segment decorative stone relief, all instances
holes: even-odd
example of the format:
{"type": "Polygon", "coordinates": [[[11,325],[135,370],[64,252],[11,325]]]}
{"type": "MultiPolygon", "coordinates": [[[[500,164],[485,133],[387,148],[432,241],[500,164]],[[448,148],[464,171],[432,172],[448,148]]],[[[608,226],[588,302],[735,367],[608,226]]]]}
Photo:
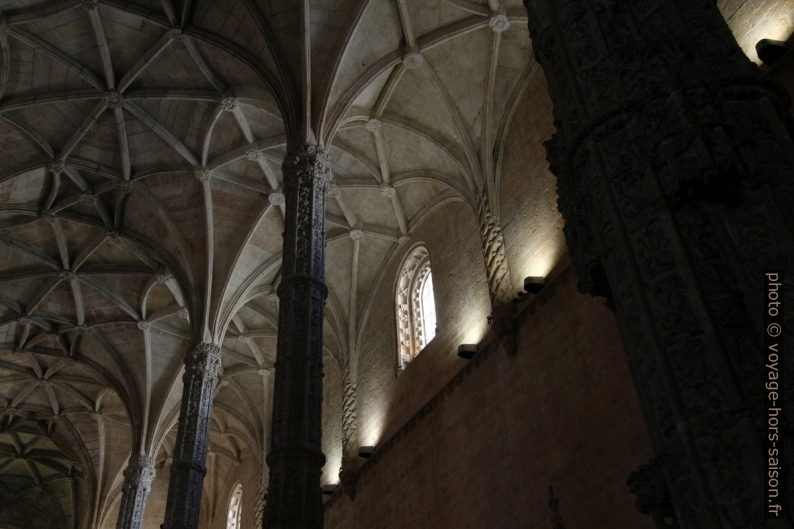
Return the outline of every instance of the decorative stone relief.
{"type": "Polygon", "coordinates": [[[425,247],[420,245],[414,248],[405,259],[399,273],[396,291],[396,312],[398,336],[398,345],[397,374],[401,373],[405,367],[426,345],[425,340],[424,318],[422,313],[421,292],[422,287],[430,271],[429,253],[425,247]]]}
{"type": "Polygon", "coordinates": [[[327,292],[324,282],[325,216],[326,194],[330,181],[330,169],[326,156],[311,144],[296,152],[288,152],[283,165],[284,187],[286,202],[282,277],[278,290],[280,300],[276,370],[275,369],[271,449],[267,457],[269,469],[269,484],[265,517],[265,527],[300,527],[306,529],[323,529],[323,515],[320,477],[325,458],[321,449],[323,307],[327,292]]]}
{"type": "Polygon", "coordinates": [[[206,471],[209,420],[211,415],[213,390],[217,381],[221,367],[220,345],[203,343],[196,346],[186,357],[183,379],[183,389],[177,435],[173,456],[174,460],[171,470],[163,529],[197,529],[203,482],[206,471]]]}
{"type": "Polygon", "coordinates": [[[352,500],[355,496],[357,477],[358,442],[357,421],[357,393],[356,386],[349,365],[344,368],[343,377],[342,410],[342,462],[339,475],[342,487],[352,500]]]}
{"type": "Polygon", "coordinates": [[[204,166],[196,166],[194,169],[194,177],[200,182],[205,182],[211,179],[211,170],[204,166]]]}
{"type": "Polygon", "coordinates": [[[406,69],[412,70],[420,68],[424,65],[424,58],[421,53],[417,50],[409,50],[404,54],[402,62],[406,69]]]}
{"type": "Polygon", "coordinates": [[[116,529],[141,529],[148,495],[155,476],[154,459],[144,455],[133,455],[130,459],[124,473],[124,482],[122,488],[122,494],[117,521],[116,529]]]}
{"type": "Polygon", "coordinates": [[[794,203],[794,148],[782,93],[769,85],[741,51],[714,2],[699,3],[680,0],[646,0],[626,3],[615,0],[525,0],[534,51],[548,78],[558,131],[547,145],[551,170],[558,176],[559,208],[565,219],[566,239],[584,291],[608,298],[617,315],[637,385],[658,450],[665,455],[662,467],[679,528],[742,529],[763,527],[766,500],[761,495],[761,427],[763,402],[761,361],[747,351],[757,351],[761,330],[760,294],[765,269],[794,270],[794,208],[779,206],[794,203]]]}

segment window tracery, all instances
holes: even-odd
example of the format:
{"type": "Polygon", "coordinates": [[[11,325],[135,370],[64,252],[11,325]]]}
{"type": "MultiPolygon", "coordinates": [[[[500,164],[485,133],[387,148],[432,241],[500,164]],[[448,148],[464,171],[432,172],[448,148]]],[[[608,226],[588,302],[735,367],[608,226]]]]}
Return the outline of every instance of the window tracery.
{"type": "Polygon", "coordinates": [[[396,292],[396,306],[398,345],[397,374],[401,373],[407,364],[414,359],[435,336],[437,324],[432,275],[430,264],[429,254],[425,246],[417,245],[406,257],[399,271],[396,292]]]}

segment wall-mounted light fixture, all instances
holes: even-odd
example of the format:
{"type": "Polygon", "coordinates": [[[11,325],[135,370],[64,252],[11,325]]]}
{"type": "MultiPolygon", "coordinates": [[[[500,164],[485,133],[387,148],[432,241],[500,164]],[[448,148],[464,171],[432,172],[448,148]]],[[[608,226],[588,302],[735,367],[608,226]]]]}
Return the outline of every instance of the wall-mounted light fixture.
{"type": "Polygon", "coordinates": [[[373,446],[361,446],[358,451],[358,456],[364,459],[368,459],[374,455],[375,451],[375,447],[373,446]]]}
{"type": "Polygon", "coordinates": [[[321,490],[323,495],[332,495],[335,493],[339,486],[338,484],[327,484],[323,485],[321,490]]]}
{"type": "Polygon", "coordinates": [[[478,349],[478,344],[461,344],[458,348],[458,353],[457,351],[458,356],[464,359],[470,359],[477,353],[478,349]]]}
{"type": "Polygon", "coordinates": [[[530,294],[537,294],[542,291],[545,286],[546,282],[544,277],[536,276],[529,276],[525,277],[523,285],[524,291],[530,294]]]}
{"type": "Polygon", "coordinates": [[[761,39],[756,45],[756,51],[759,58],[763,63],[770,66],[773,65],[783,57],[787,53],[789,46],[786,42],[770,39],[761,39]]]}

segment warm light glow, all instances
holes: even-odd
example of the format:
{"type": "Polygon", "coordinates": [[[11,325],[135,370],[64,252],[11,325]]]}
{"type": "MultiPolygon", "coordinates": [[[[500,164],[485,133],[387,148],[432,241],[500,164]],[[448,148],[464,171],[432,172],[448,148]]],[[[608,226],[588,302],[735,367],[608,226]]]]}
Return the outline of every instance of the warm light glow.
{"type": "MultiPolygon", "coordinates": [[[[564,253],[564,243],[561,237],[549,237],[536,247],[532,252],[525,255],[525,262],[518,268],[519,274],[519,278],[522,282],[524,277],[530,276],[537,277],[548,277],[563,257],[564,253]]],[[[523,288],[523,284],[517,286],[517,292],[523,288]]]]}
{"type": "Polygon", "coordinates": [[[791,37],[794,32],[794,19],[791,15],[788,2],[766,2],[758,6],[753,3],[746,3],[731,19],[730,25],[739,44],[746,55],[757,64],[761,63],[754,47],[759,40],[767,39],[785,41],[791,37]]]}
{"type": "Polygon", "coordinates": [[[428,272],[427,276],[421,288],[421,299],[423,323],[424,328],[423,347],[428,343],[433,340],[436,334],[436,326],[437,324],[433,285],[432,272],[428,272]]]}

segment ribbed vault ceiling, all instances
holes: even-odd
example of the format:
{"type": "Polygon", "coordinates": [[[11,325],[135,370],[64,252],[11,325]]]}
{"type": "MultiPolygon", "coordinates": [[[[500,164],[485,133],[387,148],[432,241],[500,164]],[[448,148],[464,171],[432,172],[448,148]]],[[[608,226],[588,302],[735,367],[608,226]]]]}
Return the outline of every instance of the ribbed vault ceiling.
{"type": "MultiPolygon", "coordinates": [[[[99,494],[89,500],[99,520],[111,509],[131,447],[168,457],[178,412],[182,355],[198,340],[223,343],[224,366],[212,427],[212,450],[218,458],[259,457],[267,441],[270,373],[274,360],[283,209],[280,165],[288,144],[285,124],[303,129],[303,137],[321,142],[330,156],[334,179],[327,212],[327,351],[339,363],[355,359],[378,283],[388,262],[413,239],[414,230],[438,208],[453,201],[466,203],[475,216],[477,197],[487,188],[497,197],[502,144],[526,80],[533,68],[521,1],[359,0],[311,1],[307,25],[292,0],[137,0],[63,1],[19,0],[0,2],[0,284],[0,426],[23,418],[52,434],[17,441],[0,432],[0,452],[44,445],[63,429],[81,443],[84,461],[58,459],[61,470],[91,477],[99,494]]],[[[64,516],[49,526],[74,528],[64,490],[51,490],[64,516]]],[[[45,488],[21,495],[35,504],[45,488]]]]}

